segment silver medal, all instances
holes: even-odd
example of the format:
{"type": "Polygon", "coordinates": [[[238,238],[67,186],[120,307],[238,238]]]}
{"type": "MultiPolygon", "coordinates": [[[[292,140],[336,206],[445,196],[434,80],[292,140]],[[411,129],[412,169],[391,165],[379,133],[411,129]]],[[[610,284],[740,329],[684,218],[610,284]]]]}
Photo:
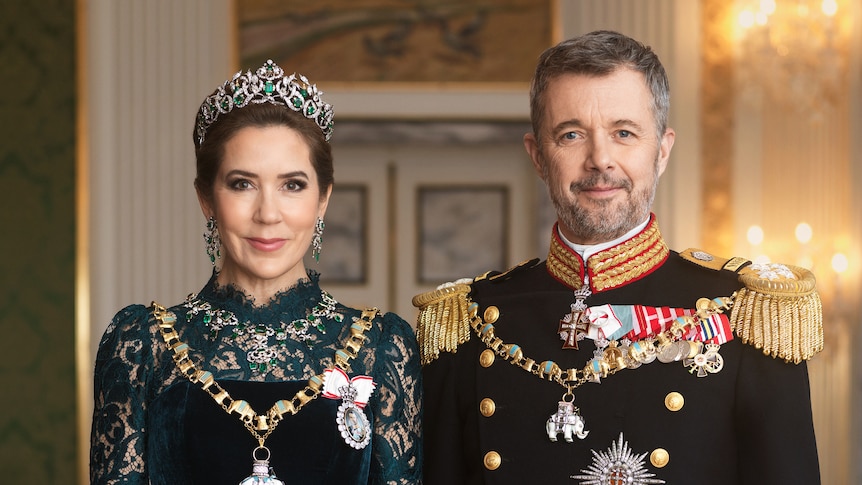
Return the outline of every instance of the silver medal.
{"type": "Polygon", "coordinates": [[[356,449],[363,449],[368,445],[371,439],[372,432],[370,423],[363,410],[358,407],[354,401],[356,394],[355,388],[350,384],[339,389],[342,397],[342,402],[338,409],[336,417],[336,422],[339,430],[343,438],[348,445],[356,449]]]}

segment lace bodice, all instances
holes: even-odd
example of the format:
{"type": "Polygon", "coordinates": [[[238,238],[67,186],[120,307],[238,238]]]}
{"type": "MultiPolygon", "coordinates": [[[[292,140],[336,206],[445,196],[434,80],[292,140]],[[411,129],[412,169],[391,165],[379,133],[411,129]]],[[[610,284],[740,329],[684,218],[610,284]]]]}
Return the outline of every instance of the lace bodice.
{"type": "MultiPolygon", "coordinates": [[[[159,464],[157,477],[153,460],[183,456],[184,450],[171,449],[170,443],[178,443],[187,448],[182,429],[191,429],[190,421],[167,415],[194,411],[185,394],[190,394],[206,412],[217,412],[234,421],[233,427],[250,436],[236,417],[227,415],[200,388],[191,386],[187,378],[178,370],[160,334],[151,308],[133,304],[117,313],[100,341],[95,370],[95,407],[91,441],[91,483],[195,483],[194,477],[178,478],[174,469],[159,464]]],[[[178,317],[175,326],[181,340],[192,349],[190,357],[198,368],[210,371],[219,383],[254,383],[255,389],[269,388],[268,392],[285,382],[302,383],[332,366],[335,350],[342,348],[350,326],[362,311],[342,306],[320,291],[317,273],[309,272],[309,278],[258,307],[235,288],[218,286],[213,277],[198,294],[169,309],[178,317]]],[[[377,385],[366,407],[373,430],[369,459],[361,470],[342,470],[355,483],[419,483],[421,479],[421,444],[420,423],[421,389],[418,353],[411,327],[396,315],[389,313],[375,318],[371,329],[364,333],[368,339],[352,363],[351,375],[370,375],[377,385]],[[359,476],[367,468],[367,477],[359,476]]],[[[325,431],[337,425],[327,417],[322,403],[311,403],[294,416],[288,416],[271,437],[284,440],[297,420],[320,420],[309,429],[325,431]]],[[[247,453],[236,457],[240,468],[251,468],[247,453]]],[[[202,425],[205,433],[223,436],[207,422],[202,425]]],[[[306,445],[314,447],[316,430],[306,440],[306,445]]],[[[290,464],[284,468],[301,469],[304,463],[290,464]]],[[[255,410],[262,414],[272,403],[255,410]]],[[[232,395],[236,399],[246,399],[246,395],[232,395]]],[[[219,418],[221,426],[233,426],[219,418]]]]}

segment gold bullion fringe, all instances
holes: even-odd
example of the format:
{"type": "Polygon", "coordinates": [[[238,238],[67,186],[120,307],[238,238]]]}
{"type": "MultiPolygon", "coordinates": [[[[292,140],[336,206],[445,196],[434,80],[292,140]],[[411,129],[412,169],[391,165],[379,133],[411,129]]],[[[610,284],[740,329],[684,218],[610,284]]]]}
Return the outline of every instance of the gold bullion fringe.
{"type": "Polygon", "coordinates": [[[740,274],[740,279],[746,286],[737,292],[730,317],[731,327],[742,341],[763,350],[764,354],[797,364],[812,357],[823,349],[824,342],[821,299],[815,289],[814,275],[806,269],[792,266],[787,266],[798,278],[790,279],[770,280],[758,277],[753,271],[740,274]]]}
{"type": "Polygon", "coordinates": [[[467,306],[467,297],[471,288],[469,284],[458,283],[415,296],[412,301],[414,306],[420,308],[417,323],[417,337],[419,345],[422,366],[437,359],[441,351],[456,353],[458,346],[470,340],[470,318],[467,306]]]}

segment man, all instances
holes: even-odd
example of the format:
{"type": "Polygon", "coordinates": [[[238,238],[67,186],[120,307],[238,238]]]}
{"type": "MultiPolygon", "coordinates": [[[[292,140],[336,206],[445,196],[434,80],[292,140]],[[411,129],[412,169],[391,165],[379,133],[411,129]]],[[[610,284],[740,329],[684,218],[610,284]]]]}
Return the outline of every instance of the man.
{"type": "Polygon", "coordinates": [[[665,72],[655,53],[640,43],[616,32],[598,31],[562,42],[541,55],[531,89],[532,132],[524,136],[524,144],[558,214],[547,261],[529,261],[503,273],[490,272],[474,279],[450,284],[413,299],[420,310],[418,333],[423,354],[425,399],[425,484],[685,484],[818,484],[819,473],[805,360],[823,348],[819,300],[810,271],[779,265],[753,265],[739,258],[724,260],[697,250],[670,251],[650,210],[659,177],[667,164],[676,133],[667,126],[669,89],[665,72]]]}

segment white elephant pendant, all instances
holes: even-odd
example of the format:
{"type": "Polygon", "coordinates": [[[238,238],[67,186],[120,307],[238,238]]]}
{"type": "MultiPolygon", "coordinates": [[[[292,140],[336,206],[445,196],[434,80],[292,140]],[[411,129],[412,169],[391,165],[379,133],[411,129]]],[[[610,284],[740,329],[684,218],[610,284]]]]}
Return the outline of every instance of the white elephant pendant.
{"type": "Polygon", "coordinates": [[[240,482],[239,485],[285,485],[284,482],[276,478],[274,470],[269,464],[269,450],[262,446],[257,448],[253,452],[253,467],[252,474],[240,482]],[[266,450],[266,459],[261,459],[255,455],[260,450],[266,450]]]}
{"type": "Polygon", "coordinates": [[[558,434],[562,432],[566,442],[573,443],[573,435],[583,440],[590,432],[584,429],[585,424],[584,419],[580,416],[579,411],[572,402],[564,401],[559,401],[557,413],[551,415],[546,424],[546,431],[551,441],[556,443],[558,434]]]}

